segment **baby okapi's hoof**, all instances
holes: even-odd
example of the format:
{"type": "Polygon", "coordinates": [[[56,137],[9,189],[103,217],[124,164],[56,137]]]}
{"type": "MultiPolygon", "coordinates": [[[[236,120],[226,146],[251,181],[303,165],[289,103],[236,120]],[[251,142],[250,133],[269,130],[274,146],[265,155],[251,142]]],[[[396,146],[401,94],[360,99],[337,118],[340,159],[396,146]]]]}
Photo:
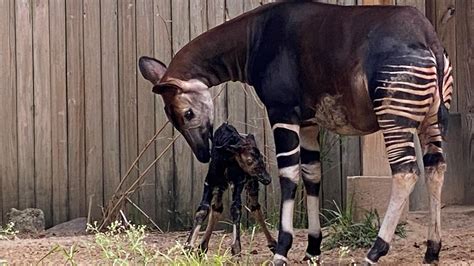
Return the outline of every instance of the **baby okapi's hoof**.
{"type": "Polygon", "coordinates": [[[268,244],[267,246],[274,255],[276,251],[276,249],[277,243],[278,242],[274,241],[273,242],[268,244]]]}
{"type": "Polygon", "coordinates": [[[427,249],[424,258],[423,263],[426,264],[438,264],[439,262],[439,255],[441,248],[441,240],[440,242],[436,242],[431,240],[428,240],[427,243],[427,249]]]}
{"type": "Polygon", "coordinates": [[[240,258],[241,252],[241,247],[238,245],[232,245],[231,248],[231,254],[234,256],[239,256],[240,258]]]}
{"type": "Polygon", "coordinates": [[[310,265],[321,265],[321,260],[319,255],[314,256],[307,253],[306,252],[304,259],[303,257],[303,261],[305,261],[310,265]]]}

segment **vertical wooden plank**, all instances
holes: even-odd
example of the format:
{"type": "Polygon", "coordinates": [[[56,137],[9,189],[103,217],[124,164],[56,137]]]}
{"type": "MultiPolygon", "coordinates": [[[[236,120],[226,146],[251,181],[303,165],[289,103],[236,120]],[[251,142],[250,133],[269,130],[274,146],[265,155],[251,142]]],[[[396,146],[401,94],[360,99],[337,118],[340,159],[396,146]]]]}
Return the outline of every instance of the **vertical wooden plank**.
{"type": "MultiPolygon", "coordinates": [[[[172,148],[165,154],[156,166],[156,186],[155,190],[156,196],[156,211],[157,223],[165,229],[169,229],[174,223],[173,219],[175,207],[174,194],[174,152],[172,148]]],[[[168,65],[171,60],[172,52],[172,34],[171,15],[171,0],[154,0],[154,56],[168,65]]],[[[168,120],[163,110],[164,106],[161,96],[155,95],[155,122],[157,130],[163,126],[168,120]]],[[[167,128],[163,131],[156,142],[156,150],[157,154],[161,153],[169,142],[173,135],[173,128],[169,124],[167,128]]]]}
{"type": "Polygon", "coordinates": [[[356,136],[341,136],[341,173],[342,195],[342,206],[345,207],[350,203],[346,201],[348,195],[347,194],[347,176],[360,176],[361,174],[360,141],[360,137],[356,136]]]}
{"type": "MultiPolygon", "coordinates": [[[[180,228],[186,228],[190,226],[192,219],[191,219],[194,208],[192,201],[192,179],[193,175],[191,162],[193,161],[191,150],[184,138],[179,138],[175,143],[174,147],[175,151],[175,186],[174,198],[175,202],[175,225],[180,228]]],[[[190,9],[188,0],[172,0],[172,20],[173,52],[176,53],[185,45],[189,42],[190,34],[190,30],[189,23],[190,19],[189,14],[190,9]]]]}
{"type": "Polygon", "coordinates": [[[19,194],[19,208],[33,207],[35,204],[34,179],[34,125],[33,95],[33,47],[32,0],[20,0],[15,2],[16,6],[16,42],[17,72],[17,110],[18,162],[19,194]]]}
{"type": "MultiPolygon", "coordinates": [[[[455,82],[457,86],[459,112],[461,112],[462,120],[463,138],[462,143],[463,149],[463,156],[464,160],[460,162],[458,168],[463,170],[465,185],[465,203],[474,204],[474,167],[473,165],[474,159],[474,94],[473,90],[474,84],[474,8],[474,0],[456,0],[456,39],[457,59],[456,78],[455,82]]],[[[450,167],[456,167],[448,165],[448,172],[450,167]]]]}
{"type": "MultiPolygon", "coordinates": [[[[121,176],[125,173],[137,156],[138,145],[137,122],[137,110],[136,67],[137,63],[136,56],[136,0],[125,0],[123,1],[118,1],[118,11],[119,55],[119,106],[120,144],[121,166],[121,176]]],[[[136,171],[132,171],[129,177],[129,181],[125,185],[131,184],[138,176],[136,171]]],[[[134,218],[134,210],[129,214],[129,218],[134,218]]],[[[132,199],[136,200],[138,196],[134,195],[132,199]]]]}
{"type": "Polygon", "coordinates": [[[67,76],[68,119],[68,160],[69,218],[72,219],[86,214],[86,206],[85,191],[86,187],[85,180],[85,143],[84,90],[83,51],[83,0],[66,1],[66,24],[67,76]]]}
{"type": "MultiPolygon", "coordinates": [[[[435,18],[431,18],[434,24],[439,37],[445,48],[449,56],[454,69],[457,70],[456,38],[456,33],[457,15],[454,15],[455,5],[455,0],[447,0],[443,1],[435,1],[435,10],[434,12],[435,18]]],[[[453,96],[450,109],[450,112],[458,112],[458,99],[460,99],[458,95],[458,87],[455,82],[453,89],[453,96]]],[[[455,80],[457,80],[457,72],[454,70],[455,80]]],[[[466,56],[463,52],[460,56],[466,56]]],[[[458,11],[462,12],[462,8],[458,11]]]]}
{"type": "MultiPolygon", "coordinates": [[[[207,30],[207,0],[190,0],[190,38],[193,39],[200,35],[202,33],[207,30]]],[[[192,191],[193,191],[191,200],[192,204],[193,211],[197,206],[201,199],[205,177],[206,177],[208,166],[208,164],[201,164],[193,155],[193,178],[192,182],[193,184],[192,191]]],[[[216,127],[219,125],[215,125],[216,127]]]]}
{"type": "Polygon", "coordinates": [[[391,5],[395,4],[395,0],[362,0],[362,5],[391,5]]]}
{"type": "Polygon", "coordinates": [[[39,0],[33,2],[33,43],[34,95],[35,117],[35,187],[36,207],[42,209],[45,216],[46,226],[52,225],[52,212],[51,207],[52,199],[51,195],[52,181],[52,162],[51,123],[50,60],[49,31],[49,4],[47,0],[39,0]]]}
{"type": "Polygon", "coordinates": [[[103,95],[102,100],[103,128],[104,128],[102,137],[103,147],[103,173],[104,195],[104,203],[109,201],[120,180],[120,146],[119,111],[119,88],[118,71],[119,67],[118,60],[118,20],[117,15],[118,9],[116,0],[101,0],[101,57],[102,93],[103,95]]]}
{"type": "Polygon", "coordinates": [[[67,104],[66,81],[66,17],[65,2],[61,0],[50,0],[49,4],[50,24],[51,87],[51,124],[52,130],[51,134],[52,146],[52,200],[53,224],[57,224],[68,220],[68,178],[67,127],[67,104]]]}
{"type": "Polygon", "coordinates": [[[100,23],[100,2],[97,0],[84,0],[83,6],[84,40],[84,58],[85,114],[85,123],[86,133],[85,137],[86,163],[86,194],[87,206],[89,206],[89,201],[92,200],[91,207],[91,219],[94,220],[101,217],[101,206],[103,206],[103,170],[102,157],[103,153],[102,138],[102,110],[101,106],[102,100],[101,73],[101,48],[100,23]]]}
{"type": "Polygon", "coordinates": [[[391,176],[391,170],[388,162],[388,158],[385,147],[383,136],[381,132],[377,132],[372,134],[361,137],[362,175],[369,176],[391,176]]]}
{"type": "MultiPolygon", "coordinates": [[[[144,147],[149,140],[154,135],[155,125],[155,120],[154,115],[155,107],[154,96],[150,89],[150,83],[141,77],[137,77],[138,116],[138,146],[140,150],[144,147]]],[[[153,55],[154,45],[154,38],[153,25],[154,23],[153,0],[137,0],[137,23],[136,27],[137,31],[137,58],[144,55],[150,56],[153,55]]],[[[155,169],[152,169],[147,175],[139,191],[139,204],[143,210],[153,219],[155,219],[155,205],[156,201],[155,196],[155,169]]],[[[153,161],[155,153],[155,146],[151,146],[147,152],[143,156],[139,163],[139,167],[142,171],[153,161]]]]}
{"type": "Polygon", "coordinates": [[[2,202],[0,209],[0,225],[4,220],[3,214],[8,212],[10,208],[18,206],[17,145],[16,131],[17,127],[16,120],[16,71],[15,64],[16,60],[15,53],[15,3],[8,0],[2,0],[0,3],[0,37],[0,61],[3,65],[0,69],[0,104],[0,120],[3,124],[0,128],[0,168],[1,190],[0,194],[2,202]]]}
{"type": "MultiPolygon", "coordinates": [[[[225,18],[224,19],[225,11],[225,0],[208,0],[207,5],[208,27],[210,29],[223,23],[225,18]]],[[[227,89],[226,88],[214,102],[214,125],[216,128],[226,121],[228,116],[227,111],[227,105],[226,101],[227,95],[227,89]]],[[[221,85],[211,88],[213,98],[221,89],[227,85],[221,85]]]]}
{"type": "Polygon", "coordinates": [[[334,203],[341,207],[342,199],[341,161],[341,151],[340,136],[327,130],[320,131],[321,151],[322,186],[322,204],[323,208],[327,208],[334,209],[334,203]]]}
{"type": "Polygon", "coordinates": [[[424,14],[425,14],[425,0],[396,0],[396,5],[405,6],[411,6],[415,7],[421,12],[424,14]]]}

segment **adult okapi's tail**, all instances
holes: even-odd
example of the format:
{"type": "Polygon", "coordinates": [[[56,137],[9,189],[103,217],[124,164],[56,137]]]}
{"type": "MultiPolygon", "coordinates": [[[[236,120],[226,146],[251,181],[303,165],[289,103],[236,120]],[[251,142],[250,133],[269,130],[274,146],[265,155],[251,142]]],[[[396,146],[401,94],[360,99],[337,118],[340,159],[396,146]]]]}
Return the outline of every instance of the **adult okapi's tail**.
{"type": "Polygon", "coordinates": [[[438,111],[438,121],[443,138],[446,138],[447,134],[448,125],[449,111],[451,105],[453,90],[453,83],[452,66],[448,55],[444,49],[442,59],[442,65],[438,66],[438,81],[440,100],[440,105],[438,111]]]}

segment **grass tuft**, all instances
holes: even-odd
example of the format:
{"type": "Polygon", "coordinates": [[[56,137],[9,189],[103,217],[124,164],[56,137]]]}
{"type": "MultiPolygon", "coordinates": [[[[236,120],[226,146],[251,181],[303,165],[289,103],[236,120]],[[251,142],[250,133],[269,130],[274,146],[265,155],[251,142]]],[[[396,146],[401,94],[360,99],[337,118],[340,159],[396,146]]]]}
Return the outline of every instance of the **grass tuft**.
{"type": "Polygon", "coordinates": [[[18,233],[19,232],[15,230],[14,227],[15,226],[13,222],[11,222],[7,224],[6,223],[5,227],[0,227],[0,240],[10,240],[14,238],[18,233]]]}
{"type": "MultiPolygon", "coordinates": [[[[322,215],[328,226],[328,235],[323,243],[323,249],[326,250],[343,247],[347,247],[351,249],[362,248],[370,248],[377,236],[380,226],[380,218],[376,210],[371,210],[367,212],[362,222],[355,222],[353,219],[353,208],[352,204],[344,210],[334,202],[335,210],[331,210],[325,209],[325,215],[322,215]]],[[[405,224],[399,224],[397,226],[395,234],[402,238],[406,237],[406,231],[405,224]]]]}

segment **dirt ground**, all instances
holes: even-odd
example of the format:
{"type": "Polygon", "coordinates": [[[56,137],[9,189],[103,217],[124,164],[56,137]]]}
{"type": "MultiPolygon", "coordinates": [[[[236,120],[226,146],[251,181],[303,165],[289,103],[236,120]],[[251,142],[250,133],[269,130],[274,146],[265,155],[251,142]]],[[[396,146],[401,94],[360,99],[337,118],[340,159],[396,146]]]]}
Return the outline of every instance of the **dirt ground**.
{"type": "MultiPolygon", "coordinates": [[[[78,251],[74,257],[76,262],[82,265],[98,264],[104,261],[99,250],[88,248],[94,236],[56,236],[52,237],[44,236],[37,238],[6,240],[0,241],[0,260],[9,264],[35,264],[51,250],[57,244],[67,248],[76,245],[78,251]]],[[[448,265],[474,265],[474,207],[450,206],[442,210],[443,244],[441,255],[441,264],[448,265]]],[[[408,236],[404,239],[396,238],[392,243],[390,253],[380,261],[380,265],[412,265],[421,264],[425,248],[424,242],[426,237],[428,217],[426,213],[410,213],[408,218],[407,231],[408,236]]],[[[271,252],[267,249],[264,236],[258,233],[254,236],[254,240],[250,243],[250,231],[244,231],[242,244],[243,254],[241,264],[261,264],[273,258],[271,252]]],[[[184,243],[187,232],[174,232],[165,234],[151,233],[146,240],[147,244],[154,249],[165,251],[176,245],[176,241],[184,243]]],[[[338,264],[343,265],[349,264],[352,260],[358,264],[363,260],[366,250],[358,250],[352,251],[346,256],[341,259],[338,250],[323,252],[323,264],[330,265],[338,264]]],[[[292,265],[302,264],[300,260],[304,255],[306,244],[306,235],[305,230],[296,230],[296,235],[289,256],[292,265]]],[[[229,247],[231,240],[231,234],[221,233],[214,234],[210,246],[210,252],[216,252],[221,242],[223,247],[229,247]]],[[[43,262],[56,265],[65,263],[65,256],[59,252],[48,256],[43,262]]]]}

